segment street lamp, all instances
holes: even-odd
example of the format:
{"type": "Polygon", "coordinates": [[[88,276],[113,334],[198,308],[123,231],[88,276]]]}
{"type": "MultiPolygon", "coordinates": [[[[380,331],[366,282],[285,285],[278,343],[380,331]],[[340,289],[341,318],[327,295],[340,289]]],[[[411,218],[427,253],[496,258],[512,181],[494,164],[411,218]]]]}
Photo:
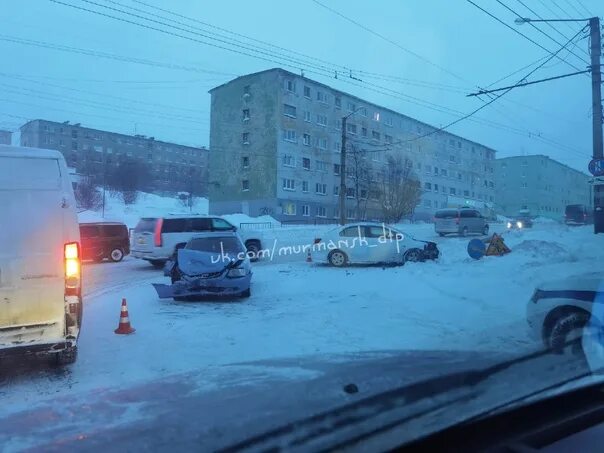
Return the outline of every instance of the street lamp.
{"type": "Polygon", "coordinates": [[[347,119],[365,107],[358,107],[342,118],[342,125],[341,123],[342,131],[341,145],[340,166],[340,188],[339,199],[340,221],[341,226],[346,224],[345,209],[346,185],[346,135],[347,119]]]}
{"type": "MultiPolygon", "coordinates": [[[[589,168],[595,179],[600,176],[604,176],[604,173],[596,169],[604,167],[603,118],[601,95],[601,87],[602,83],[600,57],[601,51],[600,21],[598,17],[575,19],[535,19],[519,17],[515,21],[516,24],[521,25],[525,23],[540,22],[588,22],[590,29],[590,44],[591,42],[590,54],[591,60],[590,65],[592,84],[592,128],[593,158],[589,168]]],[[[594,185],[593,192],[594,218],[594,234],[604,232],[604,186],[600,185],[594,185]]]]}

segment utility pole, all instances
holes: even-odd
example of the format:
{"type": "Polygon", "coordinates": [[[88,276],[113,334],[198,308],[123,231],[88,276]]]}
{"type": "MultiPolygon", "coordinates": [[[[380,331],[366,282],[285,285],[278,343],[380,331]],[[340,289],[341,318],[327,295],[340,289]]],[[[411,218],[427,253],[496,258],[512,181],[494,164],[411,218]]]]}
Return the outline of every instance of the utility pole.
{"type": "Polygon", "coordinates": [[[105,149],[103,149],[103,183],[102,204],[102,217],[104,220],[105,212],[106,192],[106,160],[105,149]]]}
{"type": "MultiPolygon", "coordinates": [[[[600,64],[601,50],[600,22],[598,17],[589,18],[591,49],[590,48],[591,60],[592,88],[592,104],[593,144],[593,160],[604,159],[603,140],[601,85],[602,81],[600,64]]],[[[595,184],[595,177],[593,193],[594,199],[594,234],[604,232],[604,185],[595,184]]]]}
{"type": "Polygon", "coordinates": [[[340,184],[339,203],[340,225],[345,225],[346,221],[345,212],[346,180],[346,132],[347,116],[342,117],[342,129],[340,161],[340,184]]]}

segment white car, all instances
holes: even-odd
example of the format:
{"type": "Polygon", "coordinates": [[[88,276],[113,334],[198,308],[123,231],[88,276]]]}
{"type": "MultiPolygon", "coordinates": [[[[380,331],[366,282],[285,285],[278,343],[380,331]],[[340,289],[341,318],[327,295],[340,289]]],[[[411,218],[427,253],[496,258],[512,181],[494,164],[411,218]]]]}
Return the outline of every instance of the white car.
{"type": "MultiPolygon", "coordinates": [[[[134,230],[131,239],[130,250],[133,257],[149,261],[153,265],[159,268],[163,267],[167,260],[171,258],[179,244],[187,243],[196,234],[207,232],[217,232],[238,231],[238,228],[219,216],[195,215],[188,215],[172,215],[165,217],[153,217],[141,218],[134,230]]],[[[246,231],[243,239],[252,261],[255,261],[262,246],[260,237],[251,232],[246,231]]]]}
{"type": "Polygon", "coordinates": [[[80,237],[74,194],[66,163],[59,151],[0,145],[0,355],[28,353],[47,354],[60,364],[70,363],[76,360],[77,342],[80,331],[82,314],[81,260],[80,237]]]}
{"type": "Polygon", "coordinates": [[[529,326],[530,334],[534,339],[543,343],[544,347],[560,353],[569,348],[574,351],[582,347],[584,351],[593,350],[594,343],[601,343],[598,338],[602,331],[600,327],[604,318],[604,273],[576,276],[542,284],[536,289],[527,305],[527,321],[529,326]],[[592,335],[596,327],[596,336],[592,335]],[[589,331],[589,335],[584,334],[589,331]]]}
{"type": "Polygon", "coordinates": [[[350,264],[404,263],[410,261],[419,261],[438,258],[439,252],[434,242],[418,240],[396,229],[384,224],[364,222],[345,225],[330,230],[315,240],[309,250],[313,261],[321,263],[326,263],[336,267],[341,267],[350,264]]]}

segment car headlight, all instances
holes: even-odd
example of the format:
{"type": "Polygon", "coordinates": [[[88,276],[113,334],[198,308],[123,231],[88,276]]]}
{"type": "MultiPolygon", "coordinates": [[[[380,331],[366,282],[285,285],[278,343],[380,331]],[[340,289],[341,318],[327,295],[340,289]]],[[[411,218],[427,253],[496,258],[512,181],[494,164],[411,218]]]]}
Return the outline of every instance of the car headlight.
{"type": "Polygon", "coordinates": [[[512,228],[512,223],[511,222],[507,222],[507,228],[512,228]]]}
{"type": "Polygon", "coordinates": [[[516,225],[518,228],[522,228],[523,227],[523,223],[521,221],[517,221],[516,224],[516,225]]]}
{"type": "Polygon", "coordinates": [[[243,268],[233,268],[235,269],[230,269],[227,274],[228,277],[242,277],[246,276],[248,272],[247,269],[243,268]]]}

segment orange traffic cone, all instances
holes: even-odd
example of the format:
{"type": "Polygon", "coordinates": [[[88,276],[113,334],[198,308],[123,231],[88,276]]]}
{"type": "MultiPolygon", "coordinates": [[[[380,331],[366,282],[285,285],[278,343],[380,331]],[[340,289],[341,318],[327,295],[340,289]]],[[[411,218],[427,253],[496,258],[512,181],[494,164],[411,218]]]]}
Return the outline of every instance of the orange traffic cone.
{"type": "Polygon", "coordinates": [[[124,297],[122,300],[120,318],[118,328],[113,331],[117,334],[130,334],[135,332],[135,329],[131,326],[129,318],[126,300],[124,297]]]}

